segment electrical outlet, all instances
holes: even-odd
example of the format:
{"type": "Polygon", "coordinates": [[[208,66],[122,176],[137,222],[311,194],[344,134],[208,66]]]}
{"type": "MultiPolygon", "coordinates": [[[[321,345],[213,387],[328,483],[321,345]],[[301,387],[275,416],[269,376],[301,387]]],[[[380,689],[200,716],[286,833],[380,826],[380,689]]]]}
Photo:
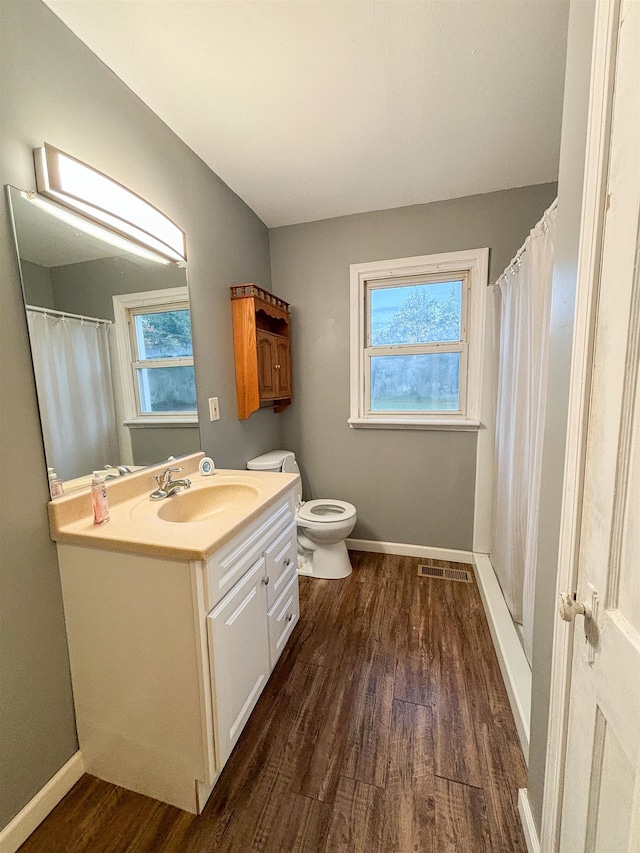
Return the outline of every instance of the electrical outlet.
{"type": "Polygon", "coordinates": [[[209,403],[210,419],[212,422],[220,419],[219,401],[217,397],[209,398],[209,403]]]}

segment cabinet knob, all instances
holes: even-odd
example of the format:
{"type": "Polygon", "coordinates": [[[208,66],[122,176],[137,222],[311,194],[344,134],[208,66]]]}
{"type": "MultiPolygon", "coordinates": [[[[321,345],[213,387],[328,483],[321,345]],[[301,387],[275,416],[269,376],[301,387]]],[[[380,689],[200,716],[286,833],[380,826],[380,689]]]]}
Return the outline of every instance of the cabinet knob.
{"type": "Polygon", "coordinates": [[[291,565],[291,560],[289,557],[288,559],[284,561],[283,565],[286,569],[287,568],[291,565]]]}
{"type": "Polygon", "coordinates": [[[292,621],[293,617],[293,613],[292,615],[291,613],[287,615],[286,621],[288,622],[292,621]]]}
{"type": "Polygon", "coordinates": [[[266,585],[268,585],[270,581],[270,580],[269,576],[267,576],[263,578],[263,583],[266,585]]]}

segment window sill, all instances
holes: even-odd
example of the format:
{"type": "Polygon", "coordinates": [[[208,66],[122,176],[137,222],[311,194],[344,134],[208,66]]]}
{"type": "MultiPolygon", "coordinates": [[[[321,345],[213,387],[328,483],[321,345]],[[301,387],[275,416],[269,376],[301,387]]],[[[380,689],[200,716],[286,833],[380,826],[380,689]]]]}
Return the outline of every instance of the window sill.
{"type": "Polygon", "coordinates": [[[147,429],[152,428],[183,427],[189,427],[198,426],[199,421],[197,414],[192,416],[176,417],[172,418],[170,417],[164,418],[160,417],[146,418],[142,417],[133,419],[125,420],[124,425],[132,429],[141,428],[147,429]]]}
{"type": "Polygon", "coordinates": [[[349,428],[394,429],[433,430],[476,431],[480,429],[480,421],[471,419],[453,418],[434,418],[427,420],[416,418],[348,418],[349,428]]]}

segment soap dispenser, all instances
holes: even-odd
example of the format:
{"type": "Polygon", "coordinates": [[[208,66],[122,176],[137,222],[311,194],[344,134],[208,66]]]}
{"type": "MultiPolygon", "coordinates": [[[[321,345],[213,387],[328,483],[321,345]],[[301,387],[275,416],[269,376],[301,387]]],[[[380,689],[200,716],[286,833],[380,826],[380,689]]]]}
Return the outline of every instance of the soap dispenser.
{"type": "Polygon", "coordinates": [[[107,492],[104,479],[99,472],[94,471],[93,476],[91,490],[92,503],[94,518],[94,524],[101,525],[109,521],[109,510],[108,505],[107,492]]]}
{"type": "Polygon", "coordinates": [[[48,475],[50,494],[52,499],[64,494],[64,490],[63,481],[59,478],[52,467],[48,467],[48,475]]]}

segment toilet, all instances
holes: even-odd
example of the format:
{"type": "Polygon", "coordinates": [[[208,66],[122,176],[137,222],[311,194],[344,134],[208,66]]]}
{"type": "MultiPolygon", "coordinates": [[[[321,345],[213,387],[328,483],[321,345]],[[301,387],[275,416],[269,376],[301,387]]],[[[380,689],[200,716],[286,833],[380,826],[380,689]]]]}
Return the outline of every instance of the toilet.
{"type": "MultiPolygon", "coordinates": [[[[296,519],[298,530],[298,573],[319,578],[336,579],[348,577],[352,570],[345,541],[352,531],[357,520],[356,507],[347,502],[333,499],[319,499],[302,502],[302,489],[301,484],[297,487],[296,496],[297,500],[296,519]]],[[[300,473],[294,452],[285,450],[270,451],[247,462],[248,470],[271,471],[289,473],[300,473]]]]}

